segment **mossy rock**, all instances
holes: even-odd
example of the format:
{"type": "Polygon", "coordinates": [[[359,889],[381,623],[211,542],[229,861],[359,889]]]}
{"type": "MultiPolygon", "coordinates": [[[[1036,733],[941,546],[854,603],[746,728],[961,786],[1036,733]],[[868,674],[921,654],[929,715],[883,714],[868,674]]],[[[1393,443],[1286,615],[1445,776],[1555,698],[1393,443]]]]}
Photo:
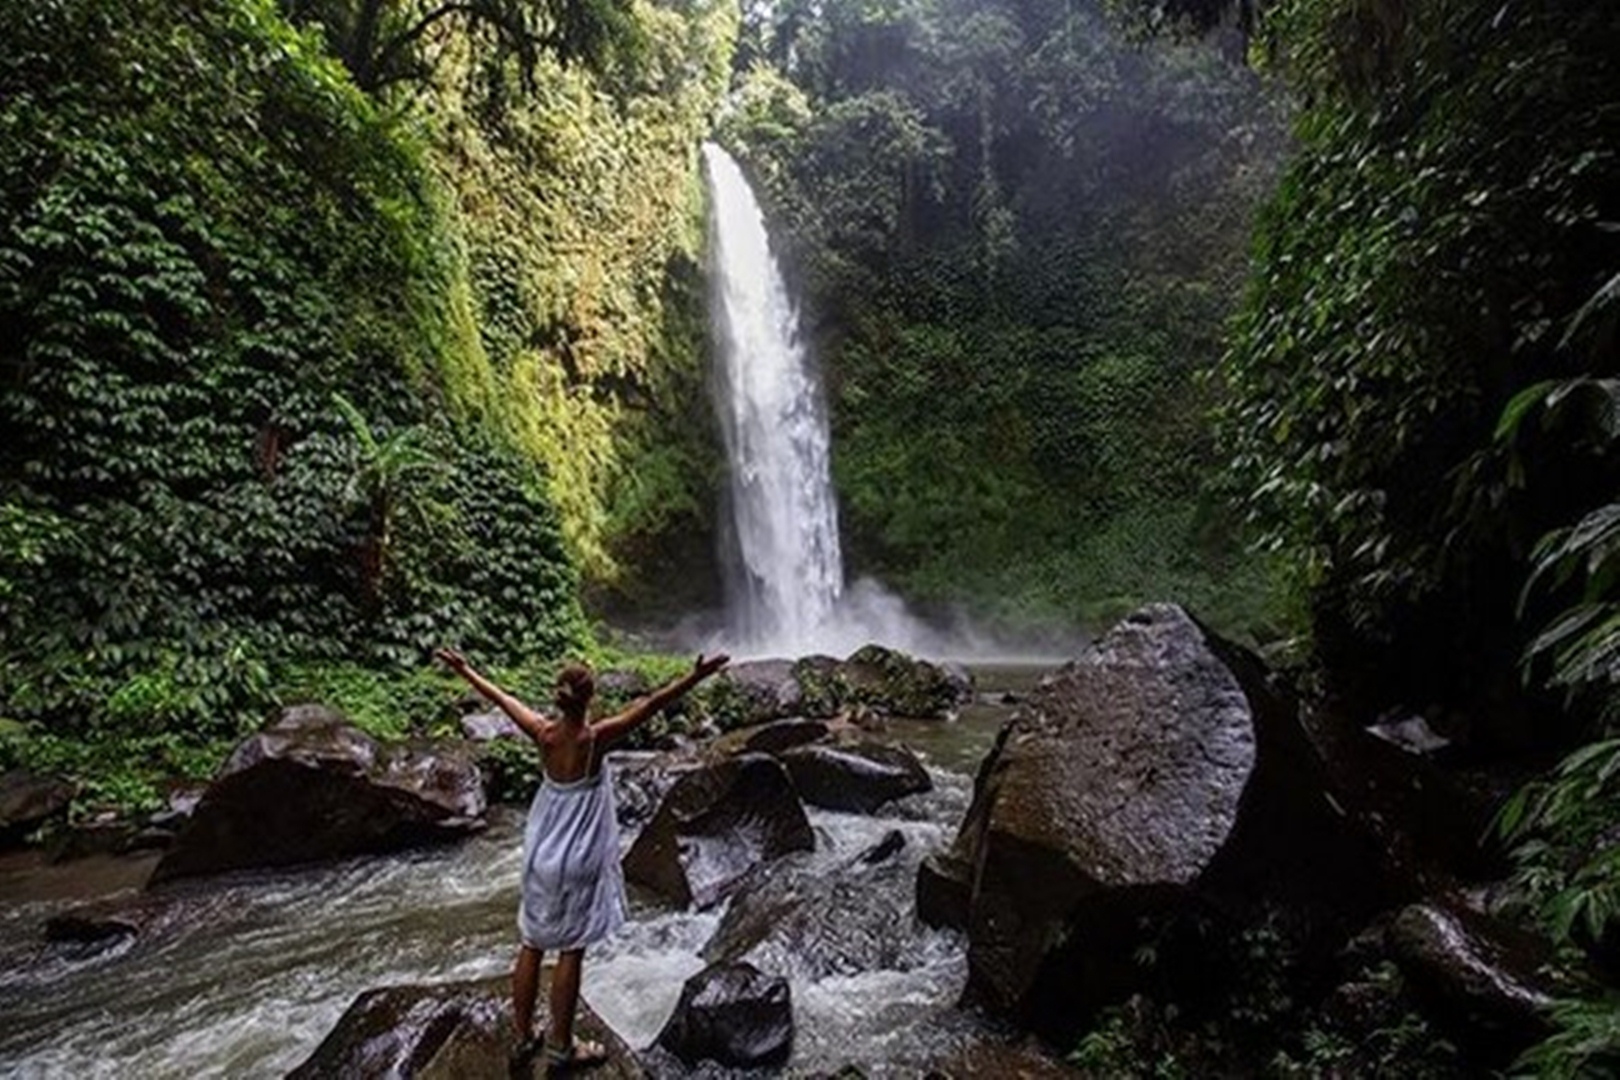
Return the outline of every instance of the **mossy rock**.
{"type": "Polygon", "coordinates": [[[847,688],[846,703],[861,705],[885,715],[921,718],[953,718],[959,708],[972,697],[972,677],[961,667],[933,664],[875,644],[869,644],[856,651],[838,668],[839,676],[847,688]]]}

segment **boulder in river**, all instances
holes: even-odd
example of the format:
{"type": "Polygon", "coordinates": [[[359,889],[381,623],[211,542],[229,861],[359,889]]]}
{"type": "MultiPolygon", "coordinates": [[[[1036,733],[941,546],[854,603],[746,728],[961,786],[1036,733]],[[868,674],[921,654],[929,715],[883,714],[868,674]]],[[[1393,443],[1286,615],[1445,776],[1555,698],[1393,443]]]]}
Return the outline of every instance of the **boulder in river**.
{"type": "Polygon", "coordinates": [[[933,663],[877,645],[866,645],[844,660],[816,655],[793,660],[779,659],[748,661],[732,665],[693,695],[694,708],[725,732],[789,718],[827,719],[843,714],[949,719],[972,698],[972,677],[961,665],[933,663]]]}
{"type": "Polygon", "coordinates": [[[793,1032],[791,993],[786,979],[765,973],[748,963],[724,962],[711,965],[687,980],[672,1014],[656,1042],[691,1067],[708,1060],[730,1068],[765,1068],[784,1064],[792,1050],[793,1032]]]}
{"type": "Polygon", "coordinates": [[[799,715],[802,693],[791,661],[783,659],[764,659],[740,662],[729,665],[692,696],[695,703],[700,703],[702,713],[723,732],[799,715]]]}
{"type": "Polygon", "coordinates": [[[277,867],[369,853],[380,853],[460,838],[483,827],[486,805],[481,777],[474,763],[457,748],[383,744],[346,722],[340,714],[320,706],[297,706],[285,710],[270,726],[238,745],[153,873],[151,883],[248,868],[277,867]]]}
{"type": "MultiPolygon", "coordinates": [[[[1151,974],[1137,961],[1138,948],[1169,927],[1264,908],[1288,912],[1305,948],[1331,948],[1387,901],[1376,852],[1363,834],[1342,816],[1324,786],[1322,765],[1290,702],[1273,691],[1257,659],[1208,632],[1177,606],[1153,605],[1131,615],[1075,661],[1047,676],[1002,733],[976,780],[974,797],[953,852],[932,862],[930,915],[960,914],[960,892],[968,890],[969,996],[1059,1041],[1073,1039],[1099,1008],[1146,989],[1191,992],[1210,980],[1208,957],[1165,955],[1151,974]]],[[[1196,951],[1200,934],[1182,934],[1174,940],[1196,951]]]]}
{"type": "Polygon", "coordinates": [[[814,835],[790,777],[778,760],[763,754],[744,754],[686,772],[670,789],[624,858],[625,878],[680,906],[709,907],[724,898],[757,868],[792,851],[814,849],[814,835]]]}
{"type": "Polygon", "coordinates": [[[874,743],[861,743],[850,745],[805,745],[782,752],[779,758],[787,768],[801,797],[806,803],[823,808],[858,813],[872,813],[884,804],[898,798],[931,790],[932,783],[927,771],[915,755],[903,747],[874,743]]]}
{"type": "Polygon", "coordinates": [[[76,792],[73,784],[60,779],[42,776],[23,770],[10,770],[0,775],[0,844],[10,844],[21,840],[34,830],[52,819],[63,817],[76,792]]]}
{"type": "Polygon", "coordinates": [[[821,741],[832,735],[833,727],[826,719],[802,718],[789,718],[737,729],[714,740],[709,749],[712,754],[725,755],[746,752],[756,752],[778,755],[795,747],[821,741]]]}
{"type": "MultiPolygon", "coordinates": [[[[288,1074],[288,1080],[314,1080],[332,1077],[412,1077],[418,1080],[473,1080],[545,1075],[545,1062],[539,1058],[520,1070],[509,1071],[508,1054],[512,1046],[509,978],[501,976],[479,981],[429,985],[409,985],[374,989],[359,995],[310,1057],[288,1074]]],[[[608,1051],[608,1061],[591,1069],[588,1075],[609,1080],[628,1080],[645,1076],[634,1052],[581,1000],[575,1022],[576,1038],[598,1040],[608,1051]]],[[[543,1031],[548,1023],[546,988],[540,988],[536,1032],[543,1031]]]]}
{"type": "Polygon", "coordinates": [[[783,863],[783,869],[737,893],[701,955],[710,962],[745,961],[764,969],[819,980],[832,975],[853,975],[876,971],[906,971],[929,962],[923,945],[924,931],[907,908],[920,853],[899,830],[891,830],[875,843],[820,872],[811,872],[796,859],[783,863]]]}
{"type": "Polygon", "coordinates": [[[961,665],[931,663],[879,645],[869,644],[856,651],[839,666],[839,676],[848,688],[846,702],[863,706],[885,715],[913,718],[953,719],[960,707],[973,699],[972,677],[961,665]]]}

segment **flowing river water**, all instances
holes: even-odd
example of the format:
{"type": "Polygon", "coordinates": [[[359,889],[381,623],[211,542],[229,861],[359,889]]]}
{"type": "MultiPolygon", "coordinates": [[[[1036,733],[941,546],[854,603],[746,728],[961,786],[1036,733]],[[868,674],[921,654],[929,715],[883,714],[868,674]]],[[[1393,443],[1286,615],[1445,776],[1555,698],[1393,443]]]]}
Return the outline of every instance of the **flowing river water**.
{"type": "MultiPolygon", "coordinates": [[[[496,812],[487,832],[456,846],[207,885],[202,918],[183,932],[154,932],[121,950],[82,954],[41,942],[42,923],[130,877],[129,869],[100,860],[47,868],[14,860],[0,866],[0,1075],[11,1077],[266,1077],[283,1075],[313,1051],[358,993],[382,985],[451,981],[506,972],[514,948],[521,820],[514,811],[496,812]]],[[[875,969],[806,973],[787,956],[797,1031],[789,1074],[812,1074],[854,1064],[870,1075],[919,1076],[929,1062],[980,1035],[979,1021],[953,1008],[966,978],[965,945],[959,934],[916,925],[910,892],[900,888],[871,899],[888,906],[905,947],[897,961],[875,969]]],[[[894,829],[904,834],[912,858],[950,843],[970,797],[972,773],[1010,710],[1001,695],[1026,689],[1039,673],[1035,668],[979,668],[979,700],[954,724],[893,723],[886,737],[912,746],[929,765],[937,788],[870,817],[812,811],[818,850],[773,870],[810,881],[836,873],[894,829]]],[[[584,998],[634,1048],[653,1042],[687,978],[705,966],[699,952],[720,924],[721,912],[675,912],[634,901],[631,922],[613,941],[592,949],[585,967],[584,998]]]]}

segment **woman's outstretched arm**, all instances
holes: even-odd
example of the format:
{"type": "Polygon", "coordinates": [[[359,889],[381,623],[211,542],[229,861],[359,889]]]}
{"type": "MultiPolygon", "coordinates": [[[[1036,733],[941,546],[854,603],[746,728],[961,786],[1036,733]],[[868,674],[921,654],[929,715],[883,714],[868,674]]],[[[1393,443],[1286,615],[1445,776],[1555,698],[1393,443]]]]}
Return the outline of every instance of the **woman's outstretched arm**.
{"type": "Polygon", "coordinates": [[[593,730],[597,737],[607,742],[616,741],[667,706],[678,700],[699,683],[724,667],[730,660],[725,653],[707,657],[700,654],[696,659],[691,670],[650,694],[635,700],[622,711],[593,725],[593,730]]]}
{"type": "Polygon", "coordinates": [[[447,648],[435,649],[434,656],[453,672],[465,680],[477,691],[504,711],[516,724],[536,741],[540,741],[544,730],[544,719],[518,699],[473,669],[468,661],[457,651],[447,648]]]}

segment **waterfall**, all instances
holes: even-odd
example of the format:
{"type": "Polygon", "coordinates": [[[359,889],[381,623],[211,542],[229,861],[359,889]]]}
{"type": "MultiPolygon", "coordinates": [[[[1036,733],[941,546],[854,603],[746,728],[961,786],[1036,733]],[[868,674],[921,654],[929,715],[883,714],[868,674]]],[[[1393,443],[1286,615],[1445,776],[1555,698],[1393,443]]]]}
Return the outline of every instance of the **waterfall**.
{"type": "Polygon", "coordinates": [[[717,145],[703,145],[711,194],[712,326],[716,348],[716,406],[730,466],[727,500],[730,516],[722,561],[726,577],[728,640],[740,651],[795,653],[827,646],[844,589],[836,504],[830,481],[828,424],[821,385],[800,335],[798,315],[770,247],[762,211],[737,163],[717,145]]]}

